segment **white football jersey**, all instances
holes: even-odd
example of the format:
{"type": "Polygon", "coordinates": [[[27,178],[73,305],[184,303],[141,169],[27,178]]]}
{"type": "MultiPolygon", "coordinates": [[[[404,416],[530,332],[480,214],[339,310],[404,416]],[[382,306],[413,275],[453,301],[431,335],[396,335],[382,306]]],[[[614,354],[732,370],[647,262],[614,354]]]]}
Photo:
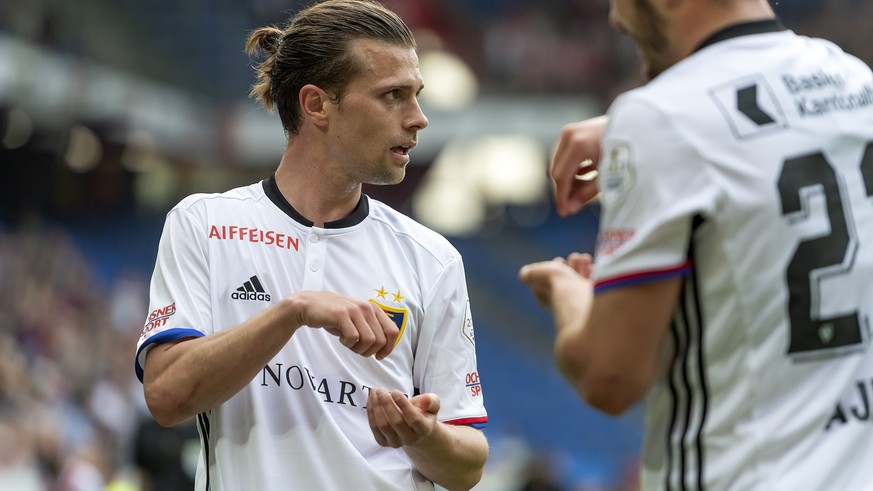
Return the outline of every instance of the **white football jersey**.
{"type": "Polygon", "coordinates": [[[354,354],[323,329],[302,327],[249,384],[227,402],[196,417],[203,447],[195,485],[198,491],[273,490],[433,490],[433,484],[416,471],[403,450],[378,446],[369,427],[365,408],[368,392],[372,386],[398,390],[410,396],[418,393],[435,392],[441,398],[440,421],[483,428],[487,420],[476,363],[473,327],[462,259],[446,239],[374,199],[363,196],[352,216],[318,228],[297,213],[281,195],[273,179],[220,194],[188,196],[167,215],[150,290],[150,312],[137,347],[136,371],[141,380],[148,347],[189,336],[205,336],[237,326],[284,297],[303,290],[326,290],[377,303],[397,325],[401,333],[394,351],[382,361],[354,354]]]}
{"type": "Polygon", "coordinates": [[[684,275],[683,289],[672,325],[663,345],[656,380],[646,399],[646,431],[642,462],[644,490],[819,491],[873,491],[873,355],[870,350],[870,317],[873,310],[873,80],[870,68],[829,42],[796,35],[773,20],[733,26],[715,35],[703,47],[644,86],[622,95],[610,108],[600,167],[602,214],[596,257],[595,292],[684,275]]]}

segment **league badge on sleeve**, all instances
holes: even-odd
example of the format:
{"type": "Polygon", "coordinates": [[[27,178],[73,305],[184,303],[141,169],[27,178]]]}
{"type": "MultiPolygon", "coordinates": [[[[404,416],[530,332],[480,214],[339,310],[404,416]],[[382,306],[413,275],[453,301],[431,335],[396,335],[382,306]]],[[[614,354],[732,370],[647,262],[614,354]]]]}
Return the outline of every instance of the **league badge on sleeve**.
{"type": "Polygon", "coordinates": [[[475,346],[475,336],[473,326],[471,313],[470,308],[470,301],[467,299],[466,304],[464,318],[462,322],[462,334],[469,342],[475,346]]]}
{"type": "Polygon", "coordinates": [[[614,202],[624,196],[633,188],[636,178],[634,169],[632,148],[629,143],[621,141],[608,141],[606,145],[605,154],[606,160],[600,171],[600,181],[602,197],[605,201],[614,202]]]}

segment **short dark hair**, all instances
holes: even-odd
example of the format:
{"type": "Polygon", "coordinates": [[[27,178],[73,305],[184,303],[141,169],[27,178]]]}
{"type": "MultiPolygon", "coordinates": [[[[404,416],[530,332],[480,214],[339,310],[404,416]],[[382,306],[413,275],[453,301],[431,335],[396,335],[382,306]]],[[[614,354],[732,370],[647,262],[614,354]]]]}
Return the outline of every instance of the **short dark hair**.
{"type": "Polygon", "coordinates": [[[257,80],[248,94],[271,112],[276,106],[286,134],[297,134],[301,123],[301,109],[298,103],[299,90],[306,84],[316,85],[330,94],[334,103],[339,101],[348,82],[362,69],[350,46],[353,41],[360,39],[373,39],[415,49],[416,43],[410,30],[398,15],[379,3],[369,0],[329,0],[310,6],[294,15],[282,30],[274,25],[257,29],[250,34],[245,46],[248,55],[265,54],[266,58],[256,66],[257,80]]]}

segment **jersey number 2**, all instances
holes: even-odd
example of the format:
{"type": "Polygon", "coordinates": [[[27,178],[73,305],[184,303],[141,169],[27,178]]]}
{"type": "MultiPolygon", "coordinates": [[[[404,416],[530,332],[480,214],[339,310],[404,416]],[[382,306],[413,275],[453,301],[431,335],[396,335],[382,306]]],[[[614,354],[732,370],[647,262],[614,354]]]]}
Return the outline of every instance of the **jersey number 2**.
{"type": "MultiPolygon", "coordinates": [[[[853,346],[863,342],[858,311],[824,319],[819,313],[820,279],[851,270],[858,245],[850,209],[845,198],[846,193],[836,171],[821,152],[785,160],[778,183],[783,215],[802,211],[802,189],[819,185],[826,201],[826,209],[830,226],[830,234],[801,241],[786,271],[789,300],[790,339],[788,354],[807,353],[821,350],[853,346]]],[[[873,141],[866,146],[860,165],[867,196],[873,195],[873,141]]]]}

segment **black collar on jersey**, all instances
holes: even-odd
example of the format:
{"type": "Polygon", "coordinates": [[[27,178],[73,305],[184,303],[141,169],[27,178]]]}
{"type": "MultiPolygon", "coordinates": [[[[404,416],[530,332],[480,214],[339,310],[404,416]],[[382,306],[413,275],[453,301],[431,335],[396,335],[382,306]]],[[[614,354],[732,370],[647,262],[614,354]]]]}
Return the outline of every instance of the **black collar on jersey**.
{"type": "MultiPolygon", "coordinates": [[[[314,223],[303,216],[297,211],[292,206],[281,193],[275,179],[275,174],[272,174],[269,178],[262,181],[262,186],[267,197],[279,208],[294,220],[308,227],[312,227],[314,223]]],[[[368,200],[362,192],[359,201],[351,214],[337,221],[325,222],[324,228],[329,229],[334,229],[354,226],[360,223],[368,216],[369,210],[368,200]]]]}
{"type": "Polygon", "coordinates": [[[731,25],[716,32],[703,41],[698,47],[695,52],[718,42],[737,37],[748,35],[783,31],[788,29],[778,20],[773,18],[759,21],[745,22],[731,25]]]}

